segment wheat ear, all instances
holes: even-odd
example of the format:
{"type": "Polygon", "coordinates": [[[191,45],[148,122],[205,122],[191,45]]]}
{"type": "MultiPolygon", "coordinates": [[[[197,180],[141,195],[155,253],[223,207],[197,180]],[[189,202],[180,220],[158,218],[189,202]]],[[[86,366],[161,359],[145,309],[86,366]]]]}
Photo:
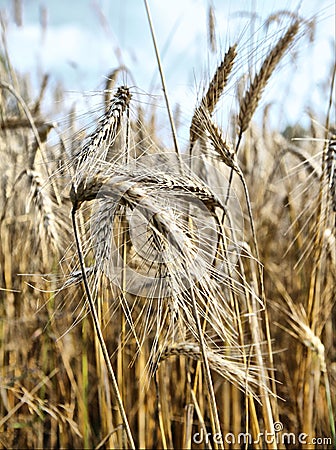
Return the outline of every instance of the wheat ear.
{"type": "MultiPolygon", "coordinates": [[[[296,20],[288,29],[284,36],[281,38],[265,59],[259,71],[255,76],[252,82],[240,101],[239,110],[237,121],[239,131],[235,151],[238,152],[243,133],[245,132],[249,125],[252,117],[257,107],[264,89],[277,65],[280,61],[290,46],[298,32],[300,25],[300,21],[296,20]]],[[[233,168],[231,170],[225,203],[225,207],[227,205],[229,198],[233,175],[233,168]]]]}
{"type": "Polygon", "coordinates": [[[238,117],[238,123],[239,131],[237,147],[238,148],[242,135],[246,130],[257,107],[264,89],[276,67],[293,41],[299,30],[299,22],[297,19],[288,29],[284,36],[281,38],[265,59],[261,67],[259,72],[255,75],[253,80],[240,102],[240,107],[238,117]]]}
{"type": "Polygon", "coordinates": [[[80,152],[79,160],[77,165],[80,169],[80,165],[88,158],[94,155],[95,159],[102,155],[97,155],[98,150],[103,149],[105,153],[115,140],[115,139],[120,128],[122,116],[126,109],[130,101],[131,97],[129,90],[126,86],[120,86],[110,103],[109,108],[99,121],[95,131],[89,136],[80,152]]]}
{"type": "MultiPolygon", "coordinates": [[[[221,351],[217,351],[207,347],[206,348],[211,369],[221,375],[225,379],[236,386],[241,390],[245,391],[257,398],[256,394],[250,386],[259,387],[257,375],[260,369],[256,366],[249,366],[249,370],[247,372],[245,364],[237,361],[240,355],[235,355],[224,358],[221,357],[221,351]]],[[[167,346],[164,350],[160,357],[160,362],[174,355],[182,355],[198,361],[201,360],[201,351],[198,343],[197,343],[187,341],[182,343],[175,343],[167,346]]],[[[266,390],[268,390],[267,386],[264,386],[266,390]]]]}
{"type": "Polygon", "coordinates": [[[34,170],[26,170],[26,174],[28,177],[30,186],[30,190],[26,205],[26,213],[30,210],[31,203],[33,200],[40,215],[40,227],[43,227],[46,236],[55,249],[58,249],[60,244],[56,224],[56,219],[52,200],[44,188],[43,184],[44,184],[40,173],[34,170]]]}
{"type": "Polygon", "coordinates": [[[237,53],[237,45],[230,46],[221,63],[218,67],[210,83],[206,93],[202,99],[200,104],[195,111],[191,121],[190,132],[190,153],[194,144],[202,132],[203,128],[203,124],[202,120],[203,116],[202,112],[207,111],[211,116],[219,99],[223,92],[228,80],[228,78],[232,70],[237,53]]]}
{"type": "Polygon", "coordinates": [[[51,185],[52,185],[57,202],[60,206],[61,202],[60,195],[56,184],[54,180],[51,176],[49,171],[48,166],[43,150],[42,145],[38,131],[30,110],[21,95],[15,90],[13,86],[8,83],[4,81],[0,81],[0,88],[8,90],[16,99],[21,106],[24,112],[32,130],[36,143],[37,148],[39,148],[41,155],[48,177],[51,181],[51,185]]]}
{"type": "Polygon", "coordinates": [[[212,4],[209,4],[208,11],[208,39],[209,46],[213,54],[214,53],[216,52],[216,39],[215,34],[216,22],[214,8],[212,4]]]}
{"type": "Polygon", "coordinates": [[[74,163],[74,175],[72,191],[76,192],[78,186],[88,178],[93,176],[101,171],[101,166],[106,159],[109,150],[116,140],[121,124],[123,115],[130,102],[131,96],[129,89],[125,86],[120,86],[111,101],[108,109],[99,121],[96,128],[93,132],[84,142],[80,150],[75,157],[74,163]]]}

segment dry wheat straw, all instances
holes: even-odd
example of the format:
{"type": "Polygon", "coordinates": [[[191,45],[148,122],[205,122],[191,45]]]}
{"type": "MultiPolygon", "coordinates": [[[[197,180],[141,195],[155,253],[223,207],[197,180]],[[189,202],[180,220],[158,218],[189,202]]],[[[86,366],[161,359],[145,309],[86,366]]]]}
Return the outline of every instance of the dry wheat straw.
{"type": "Polygon", "coordinates": [[[330,261],[331,270],[334,276],[334,277],[336,281],[336,236],[335,238],[336,233],[334,232],[329,228],[327,228],[324,233],[324,238],[326,242],[326,244],[327,256],[330,261]]]}
{"type": "Polygon", "coordinates": [[[87,271],[85,266],[81,243],[76,220],[77,203],[73,204],[71,216],[78,257],[82,274],[82,279],[89,304],[95,330],[107,369],[111,379],[113,392],[115,396],[125,431],[130,447],[135,450],[135,446],[133,437],[123,403],[119,390],[118,384],[115,375],[105,341],[103,335],[97,310],[94,300],[92,296],[87,276],[87,271]]]}

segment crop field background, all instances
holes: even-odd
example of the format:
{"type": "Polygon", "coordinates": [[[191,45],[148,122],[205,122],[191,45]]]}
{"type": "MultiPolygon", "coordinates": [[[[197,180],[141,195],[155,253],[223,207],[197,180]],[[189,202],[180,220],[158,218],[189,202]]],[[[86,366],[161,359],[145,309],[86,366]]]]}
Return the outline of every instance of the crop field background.
{"type": "Polygon", "coordinates": [[[158,1],[73,2],[67,17],[81,17],[80,7],[92,13],[88,25],[92,38],[83,41],[60,26],[58,43],[53,20],[62,25],[61,10],[52,0],[40,4],[38,29],[32,28],[32,3],[16,0],[1,1],[0,95],[0,448],[56,449],[61,448],[127,449],[336,448],[335,418],[336,398],[336,174],[335,55],[335,4],[302,0],[301,5],[272,3],[265,8],[254,2],[188,0],[160,6],[158,1]],[[32,36],[39,32],[36,49],[32,36]],[[63,58],[68,72],[61,72],[63,58]]]}

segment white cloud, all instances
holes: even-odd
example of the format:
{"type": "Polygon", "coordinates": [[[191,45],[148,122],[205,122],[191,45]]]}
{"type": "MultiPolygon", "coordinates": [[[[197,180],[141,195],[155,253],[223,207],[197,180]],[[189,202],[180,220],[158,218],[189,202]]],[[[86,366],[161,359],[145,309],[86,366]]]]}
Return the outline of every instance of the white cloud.
{"type": "MultiPolygon", "coordinates": [[[[149,91],[153,77],[161,90],[155,55],[143,3],[132,0],[108,1],[102,2],[102,9],[108,25],[105,29],[98,20],[88,2],[82,3],[81,16],[74,14],[78,0],[74,0],[70,14],[66,7],[56,7],[56,2],[50,12],[50,19],[44,40],[42,40],[41,29],[37,19],[25,22],[23,27],[9,26],[7,38],[13,65],[22,72],[36,73],[36,68],[49,73],[55,78],[62,78],[67,90],[86,91],[96,89],[104,84],[104,77],[120,64],[114,50],[119,50],[123,61],[132,73],[138,87],[144,91],[149,91]],[[52,14],[58,15],[56,21],[52,14]]],[[[240,38],[240,42],[248,43],[250,30],[247,19],[243,22],[247,27],[242,34],[242,22],[230,14],[237,10],[249,10],[252,6],[250,1],[214,0],[220,54],[213,55],[209,54],[207,44],[207,0],[173,0],[169,1],[150,1],[152,16],[160,49],[172,104],[181,103],[184,107],[184,117],[190,115],[199,90],[208,82],[220,58],[226,52],[228,45],[240,38]]],[[[302,56],[298,59],[298,76],[291,79],[291,88],[295,95],[295,101],[288,99],[290,113],[299,115],[303,108],[310,85],[326,77],[330,52],[326,47],[310,47],[306,39],[301,52],[302,56]],[[314,59],[309,61],[309,56],[313,51],[314,59]]],[[[284,71],[280,71],[280,76],[273,79],[265,93],[269,101],[284,96],[286,85],[281,76],[286,76],[284,71]]],[[[277,1],[256,3],[264,19],[269,13],[265,6],[274,12],[278,9],[277,1]]],[[[328,20],[321,23],[323,36],[333,34],[330,10],[322,13],[322,17],[330,16],[328,20]]],[[[318,11],[316,0],[305,0],[304,4],[312,10],[318,11]]],[[[261,57],[272,42],[269,42],[257,49],[256,57],[261,57]]],[[[240,49],[238,61],[247,62],[240,49]]],[[[250,53],[250,47],[245,45],[246,53],[250,53]]],[[[325,99],[321,99],[321,104],[325,105],[325,99]]],[[[27,3],[27,10],[32,3],[27,3]]],[[[324,7],[327,0],[323,0],[324,7]]]]}
{"type": "Polygon", "coordinates": [[[73,63],[88,70],[90,72],[106,58],[113,59],[113,54],[112,47],[102,37],[82,28],[75,24],[70,24],[54,27],[49,27],[43,41],[39,25],[28,25],[22,28],[12,27],[8,32],[7,37],[10,55],[14,66],[21,71],[32,71],[36,65],[37,61],[41,65],[43,70],[53,72],[62,73],[62,70],[67,70],[69,63],[73,63]]]}

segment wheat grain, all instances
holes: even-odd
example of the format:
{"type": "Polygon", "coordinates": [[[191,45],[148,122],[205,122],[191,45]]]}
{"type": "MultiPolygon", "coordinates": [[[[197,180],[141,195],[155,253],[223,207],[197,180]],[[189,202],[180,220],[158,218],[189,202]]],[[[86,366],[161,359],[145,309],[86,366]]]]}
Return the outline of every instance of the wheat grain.
{"type": "Polygon", "coordinates": [[[235,44],[230,46],[221,64],[217,68],[215,73],[210,83],[207,91],[200,104],[208,111],[211,116],[219,99],[223,93],[225,87],[226,87],[228,79],[233,67],[235,59],[237,55],[237,45],[235,44]]]}

